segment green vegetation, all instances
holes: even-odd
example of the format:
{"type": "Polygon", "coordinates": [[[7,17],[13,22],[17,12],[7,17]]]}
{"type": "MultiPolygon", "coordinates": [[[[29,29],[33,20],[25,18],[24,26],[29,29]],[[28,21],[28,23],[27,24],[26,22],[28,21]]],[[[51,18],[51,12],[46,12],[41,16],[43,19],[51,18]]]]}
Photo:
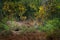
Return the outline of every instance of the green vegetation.
{"type": "Polygon", "coordinates": [[[4,31],[8,31],[9,29],[9,27],[5,24],[1,22],[0,23],[0,32],[4,31]]]}
{"type": "MultiPolygon", "coordinates": [[[[37,28],[33,27],[29,28],[24,28],[25,27],[20,28],[23,30],[24,33],[27,29],[30,31],[35,31],[36,30],[43,31],[48,33],[52,33],[56,31],[56,30],[60,30],[60,0],[51,0],[53,1],[49,0],[1,0],[0,5],[1,6],[0,9],[0,31],[4,30],[8,30],[11,29],[7,26],[6,22],[7,24],[7,21],[19,21],[17,22],[21,21],[32,20],[30,21],[34,20],[32,21],[38,21],[36,22],[40,25],[37,25],[37,28]],[[2,21],[2,22],[1,23],[1,21],[2,21]]],[[[17,27],[17,26],[16,25],[16,27],[17,27]]]]}

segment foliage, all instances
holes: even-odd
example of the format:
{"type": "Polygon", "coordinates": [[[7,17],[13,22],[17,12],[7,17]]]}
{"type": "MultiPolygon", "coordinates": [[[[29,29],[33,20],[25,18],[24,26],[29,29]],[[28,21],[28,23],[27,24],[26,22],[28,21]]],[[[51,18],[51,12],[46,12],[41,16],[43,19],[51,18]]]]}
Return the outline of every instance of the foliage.
{"type": "MultiPolygon", "coordinates": [[[[45,3],[43,3],[43,0],[36,0],[34,1],[34,0],[25,0],[23,1],[21,0],[19,1],[19,0],[17,1],[17,0],[14,0],[14,1],[10,0],[9,2],[8,0],[4,1],[4,3],[3,3],[3,8],[2,8],[4,13],[9,16],[9,18],[13,17],[14,18],[15,17],[16,19],[18,19],[18,20],[25,20],[29,18],[31,19],[32,18],[32,19],[40,19],[44,21],[45,19],[52,19],[52,18],[57,17],[56,15],[57,12],[56,11],[58,10],[56,9],[56,4],[57,4],[56,0],[51,1],[51,0],[45,1],[45,3]],[[42,4],[41,6],[40,4],[42,4]],[[46,4],[46,3],[48,3],[46,4]],[[42,2],[42,3],[41,3],[42,2]],[[54,15],[54,16],[53,16],[54,15]]],[[[58,7],[58,6],[57,6],[58,7]]]]}
{"type": "MultiPolygon", "coordinates": [[[[59,19],[60,18],[60,2],[59,2],[60,0],[53,0],[51,1],[51,0],[2,0],[2,3],[0,3],[1,6],[1,8],[0,8],[0,20],[3,21],[3,23],[1,21],[0,26],[1,26],[1,30],[5,30],[5,29],[8,30],[9,29],[8,26],[5,24],[4,23],[6,23],[7,21],[11,21],[12,19],[13,21],[20,21],[23,20],[24,21],[29,19],[30,20],[30,19],[33,19],[34,21],[40,22],[40,25],[38,26],[38,29],[39,31],[44,31],[50,33],[54,32],[55,30],[60,29],[60,23],[59,23],[60,21],[59,21],[60,19],[59,19]],[[43,23],[41,24],[41,23],[43,23]],[[44,24],[42,25],[42,24],[44,24]]],[[[32,28],[28,28],[28,31],[34,31],[34,30],[37,30],[33,26],[32,28]]],[[[24,28],[24,27],[21,28],[23,31],[26,31],[27,30],[27,28],[24,28]]],[[[14,25],[13,26],[14,26],[14,25]]]]}
{"type": "Polygon", "coordinates": [[[52,20],[48,20],[44,26],[40,26],[39,25],[38,30],[46,32],[49,34],[51,34],[55,32],[55,31],[60,29],[60,23],[59,19],[54,19],[52,20]]]}
{"type": "Polygon", "coordinates": [[[5,24],[1,22],[0,23],[0,32],[3,31],[8,31],[9,29],[9,27],[5,24]]]}

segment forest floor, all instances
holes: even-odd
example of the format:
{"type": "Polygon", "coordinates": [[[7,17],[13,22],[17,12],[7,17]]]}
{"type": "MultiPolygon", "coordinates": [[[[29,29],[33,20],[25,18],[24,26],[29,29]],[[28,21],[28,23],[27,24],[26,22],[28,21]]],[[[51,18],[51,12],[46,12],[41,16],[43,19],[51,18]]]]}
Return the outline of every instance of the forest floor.
{"type": "Polygon", "coordinates": [[[42,32],[41,33],[39,32],[34,32],[30,33],[23,33],[19,35],[11,33],[10,35],[4,35],[6,36],[2,35],[0,36],[0,40],[47,40],[47,36],[46,33],[42,32]]]}
{"type": "Polygon", "coordinates": [[[40,32],[37,31],[33,32],[29,32],[18,34],[11,32],[10,34],[6,35],[3,33],[0,35],[0,40],[60,40],[60,38],[58,37],[56,37],[53,35],[48,36],[47,33],[43,32],[40,32]]]}
{"type": "Polygon", "coordinates": [[[1,34],[0,36],[0,40],[60,40],[60,38],[56,36],[55,35],[55,34],[49,36],[44,32],[39,32],[35,31],[37,32],[33,32],[27,33],[17,34],[11,33],[8,35],[1,34]]]}

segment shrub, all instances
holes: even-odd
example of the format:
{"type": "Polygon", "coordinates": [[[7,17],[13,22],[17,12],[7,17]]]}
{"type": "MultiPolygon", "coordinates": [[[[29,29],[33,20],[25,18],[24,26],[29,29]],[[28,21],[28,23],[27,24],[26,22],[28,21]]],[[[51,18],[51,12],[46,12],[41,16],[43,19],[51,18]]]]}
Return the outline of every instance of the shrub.
{"type": "Polygon", "coordinates": [[[5,31],[3,30],[8,31],[9,29],[9,27],[5,24],[1,22],[0,23],[0,32],[5,31]]]}
{"type": "Polygon", "coordinates": [[[54,19],[52,20],[48,20],[44,26],[40,26],[39,25],[38,30],[46,32],[49,34],[51,34],[55,32],[55,31],[60,29],[60,23],[59,19],[54,19]]]}

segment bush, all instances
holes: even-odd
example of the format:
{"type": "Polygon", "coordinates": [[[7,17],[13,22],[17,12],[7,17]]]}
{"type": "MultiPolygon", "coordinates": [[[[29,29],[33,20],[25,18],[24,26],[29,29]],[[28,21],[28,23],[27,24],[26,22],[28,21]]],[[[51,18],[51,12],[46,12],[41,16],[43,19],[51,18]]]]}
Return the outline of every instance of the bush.
{"type": "Polygon", "coordinates": [[[40,26],[39,25],[38,30],[46,32],[49,34],[51,34],[55,32],[55,31],[60,29],[60,23],[59,19],[54,19],[52,20],[48,20],[44,26],[40,26]]]}
{"type": "Polygon", "coordinates": [[[0,32],[4,31],[8,31],[9,29],[9,27],[5,24],[1,22],[0,23],[0,32]]]}

